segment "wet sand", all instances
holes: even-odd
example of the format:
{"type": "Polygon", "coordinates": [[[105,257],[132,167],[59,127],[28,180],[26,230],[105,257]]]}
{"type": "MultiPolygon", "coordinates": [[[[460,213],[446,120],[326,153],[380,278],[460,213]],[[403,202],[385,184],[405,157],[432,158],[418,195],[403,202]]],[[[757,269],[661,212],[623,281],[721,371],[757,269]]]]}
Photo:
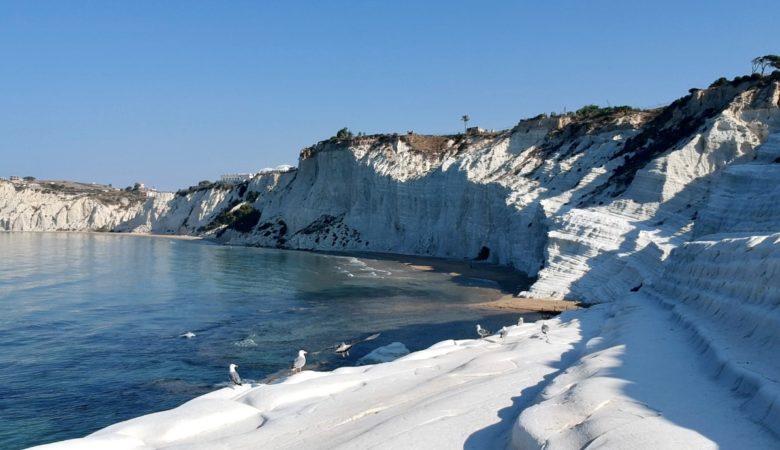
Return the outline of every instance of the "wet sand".
{"type": "Polygon", "coordinates": [[[496,299],[469,305],[470,308],[505,312],[555,314],[568,310],[579,309],[583,306],[575,300],[567,299],[537,298],[515,297],[517,293],[528,288],[536,279],[509,267],[475,261],[424,257],[418,256],[378,253],[358,252],[335,253],[333,254],[348,255],[364,260],[388,260],[402,263],[411,269],[424,272],[434,272],[445,273],[451,276],[455,282],[469,280],[485,280],[495,283],[496,299]]]}
{"type": "Polygon", "coordinates": [[[582,306],[578,302],[570,300],[565,300],[544,298],[544,299],[537,298],[515,297],[511,295],[505,295],[496,300],[470,305],[475,308],[519,312],[559,313],[567,310],[580,309],[582,306]]]}

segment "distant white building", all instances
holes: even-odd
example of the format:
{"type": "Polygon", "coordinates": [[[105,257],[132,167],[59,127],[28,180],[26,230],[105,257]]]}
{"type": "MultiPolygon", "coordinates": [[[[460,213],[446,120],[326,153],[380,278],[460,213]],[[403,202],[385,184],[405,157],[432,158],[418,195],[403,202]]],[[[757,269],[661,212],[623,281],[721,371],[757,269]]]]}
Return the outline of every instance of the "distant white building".
{"type": "Polygon", "coordinates": [[[255,174],[249,173],[237,173],[235,174],[223,174],[221,177],[221,181],[226,184],[235,184],[250,180],[255,174]]]}
{"type": "Polygon", "coordinates": [[[162,192],[155,189],[150,189],[146,191],[146,194],[147,198],[153,198],[169,196],[174,194],[167,192],[162,192]]]}

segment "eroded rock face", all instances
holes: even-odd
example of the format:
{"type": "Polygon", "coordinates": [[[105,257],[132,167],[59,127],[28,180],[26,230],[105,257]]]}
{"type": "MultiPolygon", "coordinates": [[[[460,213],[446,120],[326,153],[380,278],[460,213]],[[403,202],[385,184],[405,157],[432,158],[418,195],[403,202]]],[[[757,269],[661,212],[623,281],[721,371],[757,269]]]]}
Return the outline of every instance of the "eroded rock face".
{"type": "Polygon", "coordinates": [[[52,231],[111,230],[119,224],[138,215],[144,200],[136,194],[100,187],[72,183],[50,182],[16,182],[0,181],[0,230],[9,231],[52,231]]]}

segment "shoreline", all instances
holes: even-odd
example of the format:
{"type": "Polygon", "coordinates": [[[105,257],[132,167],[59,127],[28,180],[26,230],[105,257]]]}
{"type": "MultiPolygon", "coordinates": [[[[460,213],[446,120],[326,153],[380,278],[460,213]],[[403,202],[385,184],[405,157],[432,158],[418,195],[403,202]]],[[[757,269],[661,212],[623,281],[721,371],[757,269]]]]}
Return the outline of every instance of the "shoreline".
{"type": "Polygon", "coordinates": [[[486,280],[497,284],[494,288],[500,295],[496,300],[504,296],[514,295],[532,285],[538,278],[527,275],[523,272],[507,266],[464,259],[457,259],[416,255],[376,252],[344,251],[346,252],[310,250],[282,249],[280,250],[307,251],[318,254],[347,257],[353,257],[363,260],[390,261],[399,263],[415,271],[444,273],[452,277],[454,282],[464,279],[486,280]]]}
{"type": "Polygon", "coordinates": [[[91,231],[85,231],[82,233],[91,234],[105,234],[109,235],[130,236],[142,237],[161,238],[166,238],[180,240],[206,240],[200,236],[182,235],[174,234],[169,235],[165,234],[140,233],[122,232],[117,232],[111,231],[107,232],[91,231]]]}
{"type": "Polygon", "coordinates": [[[354,252],[314,252],[330,254],[338,256],[350,256],[365,260],[393,261],[404,265],[416,271],[445,273],[453,277],[452,282],[457,282],[457,278],[485,280],[495,283],[496,287],[485,287],[495,291],[497,295],[494,299],[471,304],[467,308],[486,311],[527,314],[556,315],[566,311],[581,309],[585,306],[577,300],[567,299],[516,297],[517,293],[531,286],[538,279],[506,266],[469,260],[464,260],[386,253],[354,252]]]}
{"type": "Polygon", "coordinates": [[[0,230],[0,233],[6,233],[10,234],[17,233],[50,233],[73,234],[98,235],[105,235],[128,236],[139,237],[166,238],[180,240],[198,240],[209,241],[200,236],[183,235],[175,234],[162,234],[140,233],[105,231],[87,230],[27,230],[23,231],[13,230],[0,230]]]}

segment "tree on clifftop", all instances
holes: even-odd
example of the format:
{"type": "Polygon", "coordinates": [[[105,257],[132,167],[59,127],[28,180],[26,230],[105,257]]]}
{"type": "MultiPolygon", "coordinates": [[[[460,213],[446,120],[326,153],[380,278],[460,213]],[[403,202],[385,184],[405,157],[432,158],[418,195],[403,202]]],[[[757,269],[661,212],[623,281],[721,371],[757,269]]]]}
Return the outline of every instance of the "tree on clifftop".
{"type": "Polygon", "coordinates": [[[338,131],[335,137],[339,140],[346,140],[351,139],[353,138],[353,134],[346,126],[338,131]]]}
{"type": "Polygon", "coordinates": [[[764,76],[765,68],[770,67],[780,70],[780,56],[776,55],[764,55],[766,56],[757,57],[752,60],[752,72],[756,73],[760,70],[760,74],[764,76]]]}

